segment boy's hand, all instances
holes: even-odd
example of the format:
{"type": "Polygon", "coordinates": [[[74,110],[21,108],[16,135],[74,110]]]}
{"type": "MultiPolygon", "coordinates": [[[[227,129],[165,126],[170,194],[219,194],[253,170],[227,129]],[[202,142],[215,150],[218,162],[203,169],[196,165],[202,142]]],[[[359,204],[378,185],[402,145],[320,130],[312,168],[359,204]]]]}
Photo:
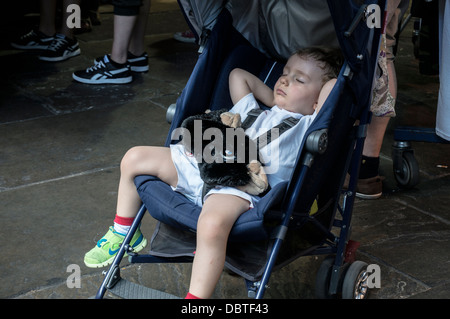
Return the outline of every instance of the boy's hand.
{"type": "Polygon", "coordinates": [[[241,118],[239,113],[223,112],[225,113],[220,114],[221,119],[223,124],[233,128],[236,128],[241,126],[241,118]]]}

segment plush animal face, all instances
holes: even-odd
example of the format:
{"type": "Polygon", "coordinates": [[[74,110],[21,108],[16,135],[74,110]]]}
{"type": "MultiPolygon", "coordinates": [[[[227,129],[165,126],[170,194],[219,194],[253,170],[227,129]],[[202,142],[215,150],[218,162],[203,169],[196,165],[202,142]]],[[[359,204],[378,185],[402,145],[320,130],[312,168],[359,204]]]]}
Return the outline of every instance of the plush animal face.
{"type": "MultiPolygon", "coordinates": [[[[190,137],[183,136],[181,143],[185,146],[186,150],[192,153],[197,160],[201,178],[206,183],[210,185],[218,185],[236,187],[243,187],[243,190],[256,195],[267,189],[267,180],[264,173],[265,183],[258,183],[259,187],[248,186],[254,184],[255,172],[249,171],[249,163],[259,162],[259,153],[256,147],[256,143],[247,136],[242,128],[234,128],[223,124],[220,115],[224,112],[221,110],[198,115],[192,116],[183,121],[182,127],[188,130],[190,137]]],[[[260,170],[260,163],[258,167],[258,173],[260,170]]]]}

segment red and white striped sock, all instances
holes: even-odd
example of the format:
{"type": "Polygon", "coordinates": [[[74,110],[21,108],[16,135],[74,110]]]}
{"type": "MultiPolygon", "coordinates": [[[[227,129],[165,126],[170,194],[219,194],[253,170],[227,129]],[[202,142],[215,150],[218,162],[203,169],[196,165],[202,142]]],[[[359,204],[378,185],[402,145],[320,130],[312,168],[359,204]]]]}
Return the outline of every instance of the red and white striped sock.
{"type": "Polygon", "coordinates": [[[116,214],[114,221],[114,230],[119,233],[125,235],[127,234],[134,220],[134,218],[132,218],[122,217],[116,214]]]}
{"type": "Polygon", "coordinates": [[[186,299],[202,299],[194,295],[189,292],[188,292],[185,298],[186,299]]]}

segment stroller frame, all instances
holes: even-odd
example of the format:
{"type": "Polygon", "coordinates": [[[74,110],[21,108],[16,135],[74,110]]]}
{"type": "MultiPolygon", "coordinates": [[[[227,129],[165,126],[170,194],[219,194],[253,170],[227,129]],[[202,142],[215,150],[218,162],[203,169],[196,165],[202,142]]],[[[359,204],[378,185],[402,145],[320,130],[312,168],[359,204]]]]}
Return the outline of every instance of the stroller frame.
{"type": "MultiPolygon", "coordinates": [[[[367,279],[366,264],[362,262],[354,262],[355,251],[358,245],[349,240],[356,185],[367,126],[370,122],[369,97],[362,100],[364,105],[359,115],[359,124],[352,127],[351,132],[352,139],[345,162],[344,171],[340,176],[339,189],[342,189],[347,171],[351,175],[347,190],[340,192],[333,205],[331,223],[330,227],[324,226],[314,215],[304,214],[301,217],[308,221],[322,238],[321,242],[301,252],[301,256],[332,255],[336,257],[325,259],[318,272],[316,283],[316,296],[326,298],[342,294],[342,298],[353,298],[364,297],[367,292],[367,279]],[[342,196],[342,205],[339,201],[342,196]]],[[[259,299],[263,297],[291,222],[294,217],[298,199],[305,185],[304,181],[317,156],[321,155],[326,151],[328,144],[327,128],[313,130],[307,136],[294,173],[297,177],[294,182],[290,182],[282,200],[282,213],[280,222],[271,236],[272,244],[269,256],[260,280],[250,280],[244,277],[249,297],[259,299]]],[[[135,254],[130,245],[131,239],[138,228],[147,210],[146,205],[142,204],[127,235],[96,294],[95,299],[102,299],[107,290],[124,298],[133,298],[172,299],[177,297],[167,293],[136,285],[121,278],[119,265],[125,254],[129,254],[129,263],[189,263],[193,261],[193,256],[163,257],[147,254],[135,254]]],[[[352,48],[352,59],[347,56],[333,91],[342,92],[342,88],[353,75],[361,57],[353,52],[358,48],[352,48]]],[[[344,37],[351,38],[352,34],[364,17],[367,5],[363,4],[342,33],[344,37]]],[[[334,6],[339,6],[333,0],[329,0],[330,10],[334,6]]],[[[377,39],[377,33],[381,30],[371,30],[373,38],[377,39]]],[[[378,42],[374,41],[376,48],[372,48],[371,52],[378,52],[378,42]]],[[[374,61],[372,70],[376,69],[374,61]]]]}

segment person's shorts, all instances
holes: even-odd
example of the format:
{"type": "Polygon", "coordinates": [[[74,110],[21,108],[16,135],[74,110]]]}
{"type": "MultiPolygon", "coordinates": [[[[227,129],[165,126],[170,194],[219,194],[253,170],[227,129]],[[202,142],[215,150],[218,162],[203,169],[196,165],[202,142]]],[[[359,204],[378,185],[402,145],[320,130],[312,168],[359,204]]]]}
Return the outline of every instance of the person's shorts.
{"type": "Polygon", "coordinates": [[[112,0],[112,3],[114,7],[114,13],[115,15],[126,16],[135,16],[139,14],[139,10],[142,4],[142,0],[112,0]]]}
{"type": "MultiPolygon", "coordinates": [[[[396,101],[390,92],[389,87],[388,64],[392,67],[395,58],[393,50],[397,40],[395,37],[400,22],[409,5],[409,0],[393,0],[387,2],[387,13],[388,17],[386,24],[385,34],[382,35],[378,60],[378,73],[373,93],[373,99],[371,105],[371,111],[375,117],[395,117],[395,105],[396,101]]],[[[396,82],[396,79],[391,80],[391,85],[396,82]]]]}
{"type": "Polygon", "coordinates": [[[203,180],[201,179],[196,159],[192,154],[186,152],[184,146],[180,144],[176,144],[174,145],[170,145],[172,160],[178,173],[178,182],[176,187],[172,187],[173,190],[182,194],[198,206],[202,206],[203,202],[212,194],[224,194],[233,195],[247,200],[250,204],[250,208],[253,208],[259,199],[259,197],[250,195],[233,187],[217,186],[213,188],[203,197],[203,180]]]}
{"type": "Polygon", "coordinates": [[[389,86],[388,63],[393,63],[393,61],[389,61],[389,55],[388,51],[393,48],[389,48],[385,46],[386,40],[385,35],[383,35],[379,53],[377,65],[378,65],[376,78],[373,93],[371,107],[370,109],[374,116],[381,117],[395,117],[395,105],[396,101],[394,97],[390,94],[389,86]]]}

